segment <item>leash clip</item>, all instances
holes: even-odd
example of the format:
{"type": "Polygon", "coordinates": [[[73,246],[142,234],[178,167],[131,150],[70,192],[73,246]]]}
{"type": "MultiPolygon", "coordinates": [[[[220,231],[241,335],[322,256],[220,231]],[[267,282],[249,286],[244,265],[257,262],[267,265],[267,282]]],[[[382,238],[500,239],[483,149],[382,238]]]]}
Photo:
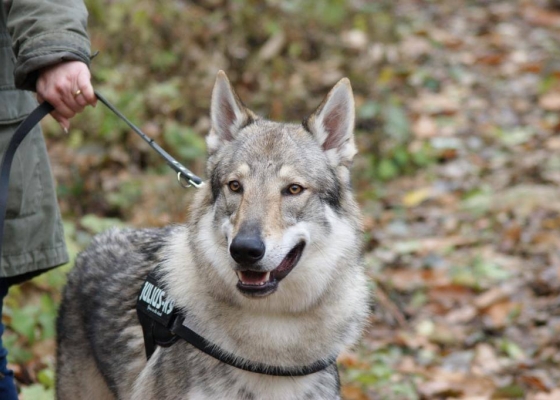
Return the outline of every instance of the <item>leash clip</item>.
{"type": "Polygon", "coordinates": [[[196,187],[194,188],[200,188],[203,184],[204,186],[204,182],[197,183],[197,182],[193,180],[190,176],[186,174],[181,171],[177,171],[177,178],[180,185],[184,188],[188,188],[192,186],[196,187]]]}

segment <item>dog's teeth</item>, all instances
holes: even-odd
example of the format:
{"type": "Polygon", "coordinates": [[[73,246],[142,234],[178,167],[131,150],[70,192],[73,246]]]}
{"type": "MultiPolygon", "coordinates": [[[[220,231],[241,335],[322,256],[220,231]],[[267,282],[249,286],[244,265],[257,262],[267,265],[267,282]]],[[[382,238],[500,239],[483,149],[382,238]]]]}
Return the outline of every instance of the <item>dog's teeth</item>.
{"type": "Polygon", "coordinates": [[[242,284],[257,286],[262,286],[268,283],[269,282],[271,273],[267,272],[262,281],[258,282],[248,282],[243,279],[243,273],[239,271],[236,271],[236,275],[238,276],[239,280],[242,284]]]}

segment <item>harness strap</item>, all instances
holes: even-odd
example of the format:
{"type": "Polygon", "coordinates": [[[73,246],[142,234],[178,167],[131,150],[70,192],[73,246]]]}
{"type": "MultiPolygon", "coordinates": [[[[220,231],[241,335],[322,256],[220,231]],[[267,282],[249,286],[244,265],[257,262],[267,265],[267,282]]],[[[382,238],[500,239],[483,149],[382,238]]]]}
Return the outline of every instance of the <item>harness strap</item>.
{"type": "Polygon", "coordinates": [[[246,360],[224,350],[204,338],[183,324],[184,318],[176,318],[171,328],[171,332],[183,339],[201,351],[224,363],[239,369],[250,372],[274,376],[304,376],[318,372],[327,368],[336,361],[336,355],[324,360],[319,360],[310,365],[299,367],[286,367],[274,366],[262,363],[246,360]]]}

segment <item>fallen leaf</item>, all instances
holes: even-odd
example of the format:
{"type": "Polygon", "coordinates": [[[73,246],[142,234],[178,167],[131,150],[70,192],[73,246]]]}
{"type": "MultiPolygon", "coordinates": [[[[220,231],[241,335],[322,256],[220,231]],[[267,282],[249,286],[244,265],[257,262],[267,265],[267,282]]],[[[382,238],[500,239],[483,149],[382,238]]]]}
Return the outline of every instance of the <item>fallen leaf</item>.
{"type": "Polygon", "coordinates": [[[473,373],[478,375],[485,376],[499,372],[502,368],[495,350],[494,347],[487,343],[481,343],[476,346],[475,351],[475,357],[473,363],[473,373]]]}
{"type": "Polygon", "coordinates": [[[505,284],[507,285],[493,287],[478,296],[474,301],[474,305],[480,309],[484,309],[492,305],[505,299],[515,292],[517,285],[509,285],[505,284]]]}
{"type": "Polygon", "coordinates": [[[559,111],[560,109],[560,92],[550,92],[540,97],[539,102],[539,106],[545,110],[550,111],[559,111]]]}
{"type": "Polygon", "coordinates": [[[414,191],[409,192],[404,195],[402,202],[404,206],[409,207],[414,207],[420,204],[424,201],[430,198],[433,194],[433,189],[430,187],[426,188],[422,188],[414,191]]]}
{"type": "Polygon", "coordinates": [[[520,377],[521,381],[534,389],[541,391],[545,391],[550,390],[555,388],[555,384],[552,380],[548,372],[544,370],[540,369],[541,370],[534,370],[526,372],[520,377]]]}
{"type": "Polygon", "coordinates": [[[412,127],[412,130],[415,136],[420,139],[426,139],[431,138],[437,135],[438,131],[437,124],[434,119],[427,115],[423,115],[415,121],[412,127]]]}
{"type": "Polygon", "coordinates": [[[445,317],[446,321],[451,324],[463,324],[468,322],[475,318],[479,314],[476,308],[469,305],[450,311],[445,317]]]}
{"type": "Polygon", "coordinates": [[[512,314],[518,312],[520,305],[516,303],[506,300],[492,305],[484,312],[490,319],[491,325],[494,329],[498,329],[502,328],[511,320],[512,314]]]}
{"type": "Polygon", "coordinates": [[[530,394],[527,399],[528,400],[556,400],[560,399],[560,388],[557,388],[549,392],[541,392],[534,394],[530,394]]]}
{"type": "Polygon", "coordinates": [[[342,398],[345,400],[369,400],[368,396],[362,391],[362,389],[356,386],[352,385],[343,385],[341,389],[342,398]]]}

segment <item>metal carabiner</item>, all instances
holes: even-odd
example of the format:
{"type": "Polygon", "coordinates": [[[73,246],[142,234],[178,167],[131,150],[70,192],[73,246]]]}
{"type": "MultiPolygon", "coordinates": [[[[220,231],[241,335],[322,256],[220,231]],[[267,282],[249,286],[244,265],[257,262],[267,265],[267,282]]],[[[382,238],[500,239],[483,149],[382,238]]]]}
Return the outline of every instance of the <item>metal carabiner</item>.
{"type": "Polygon", "coordinates": [[[204,182],[199,183],[194,182],[191,178],[180,171],[177,173],[177,177],[178,181],[183,188],[188,188],[192,186],[196,188],[200,188],[204,183],[204,182]]]}

